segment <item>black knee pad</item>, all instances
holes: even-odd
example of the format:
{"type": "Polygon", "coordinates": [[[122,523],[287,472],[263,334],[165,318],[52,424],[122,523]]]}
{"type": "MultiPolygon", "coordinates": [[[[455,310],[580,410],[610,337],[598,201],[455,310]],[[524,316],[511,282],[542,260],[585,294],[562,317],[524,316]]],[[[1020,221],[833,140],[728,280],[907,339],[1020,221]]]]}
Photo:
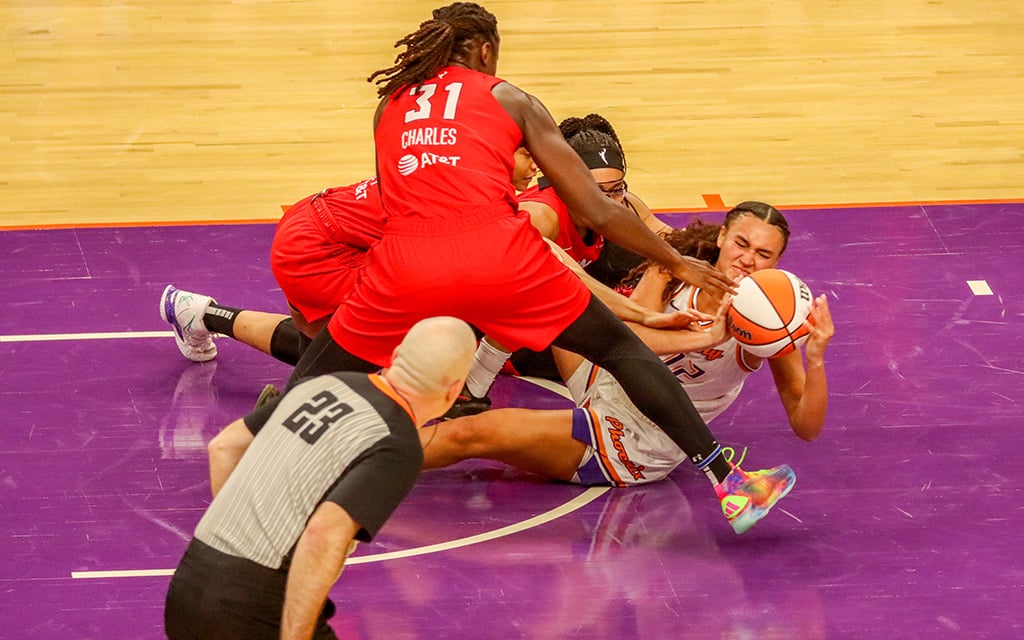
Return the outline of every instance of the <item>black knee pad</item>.
{"type": "Polygon", "coordinates": [[[303,334],[296,328],[293,320],[289,318],[278,324],[272,335],[270,345],[271,355],[280,361],[293,366],[297,364],[301,356],[312,340],[303,334]]]}

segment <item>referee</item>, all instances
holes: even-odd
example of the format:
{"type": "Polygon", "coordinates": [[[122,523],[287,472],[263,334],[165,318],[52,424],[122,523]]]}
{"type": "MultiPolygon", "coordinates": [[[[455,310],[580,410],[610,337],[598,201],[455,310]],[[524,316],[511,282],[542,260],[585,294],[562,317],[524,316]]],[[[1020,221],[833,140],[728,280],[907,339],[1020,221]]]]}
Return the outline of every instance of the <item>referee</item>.
{"type": "Polygon", "coordinates": [[[205,513],[170,583],[165,608],[165,627],[168,638],[266,639],[336,639],[327,621],[336,610],[326,596],[358,541],[370,541],[414,484],[421,469],[423,454],[416,428],[445,413],[461,390],[476,347],[475,335],[466,323],[451,317],[436,317],[417,322],[394,352],[392,365],[378,374],[339,372],[305,380],[246,418],[263,422],[254,440],[205,513]]]}

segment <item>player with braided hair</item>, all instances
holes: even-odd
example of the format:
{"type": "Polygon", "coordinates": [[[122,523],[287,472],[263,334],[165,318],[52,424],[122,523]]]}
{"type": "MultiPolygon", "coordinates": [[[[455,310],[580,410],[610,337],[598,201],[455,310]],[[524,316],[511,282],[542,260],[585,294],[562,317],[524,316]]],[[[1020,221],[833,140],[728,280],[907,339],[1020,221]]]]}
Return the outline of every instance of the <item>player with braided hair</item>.
{"type": "Polygon", "coordinates": [[[391,67],[374,72],[367,78],[368,82],[379,84],[378,97],[383,98],[395,95],[399,90],[411,85],[419,86],[439,69],[445,66],[452,60],[470,58],[480,38],[496,42],[498,38],[496,18],[482,7],[472,2],[456,2],[432,11],[432,19],[422,22],[417,30],[397,41],[394,47],[405,46],[406,50],[397,54],[395,64],[391,67]]]}
{"type": "Polygon", "coordinates": [[[462,2],[440,8],[414,32],[398,43],[407,47],[393,66],[369,77],[380,86],[381,101],[373,119],[380,193],[387,217],[383,237],[371,250],[349,296],[300,359],[291,380],[338,370],[372,371],[388,364],[393,350],[409,327],[424,316],[451,315],[465,320],[508,347],[540,349],[552,344],[579,354],[609,371],[639,409],[684,451],[715,487],[725,516],[736,531],[743,531],[763,516],[796,479],[787,465],[754,475],[732,467],[691,402],[666,366],[554,256],[525,215],[518,213],[511,178],[513,150],[524,145],[565,202],[585,226],[658,263],[675,276],[720,295],[734,290],[733,282],[704,262],[684,257],[619,204],[604,196],[539,99],[496,77],[500,40],[495,17],[478,4],[462,2]]]}

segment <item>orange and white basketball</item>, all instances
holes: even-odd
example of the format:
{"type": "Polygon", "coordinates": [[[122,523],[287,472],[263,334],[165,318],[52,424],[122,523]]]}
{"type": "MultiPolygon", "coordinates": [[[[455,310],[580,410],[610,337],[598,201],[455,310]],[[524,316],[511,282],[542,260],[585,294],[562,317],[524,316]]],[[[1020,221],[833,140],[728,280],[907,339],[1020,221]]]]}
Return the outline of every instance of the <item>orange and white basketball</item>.
{"type": "Polygon", "coordinates": [[[756,356],[767,358],[782,356],[794,351],[807,339],[809,332],[803,324],[810,314],[813,303],[811,291],[805,283],[792,273],[779,269],[766,269],[755,272],[738,283],[737,292],[727,313],[727,327],[731,335],[742,345],[743,349],[756,356]]]}

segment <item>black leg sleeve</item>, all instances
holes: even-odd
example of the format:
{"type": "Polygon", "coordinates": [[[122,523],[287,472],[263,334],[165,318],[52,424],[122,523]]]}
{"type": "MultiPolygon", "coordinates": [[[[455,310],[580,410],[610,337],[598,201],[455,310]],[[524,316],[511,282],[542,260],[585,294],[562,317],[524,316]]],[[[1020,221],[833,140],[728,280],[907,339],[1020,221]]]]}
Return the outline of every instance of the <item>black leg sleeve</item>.
{"type": "Polygon", "coordinates": [[[336,343],[325,326],[304,352],[294,370],[288,382],[288,389],[299,380],[308,377],[326,374],[339,371],[356,371],[370,373],[380,370],[380,366],[353,355],[336,343]]]}
{"type": "Polygon", "coordinates": [[[610,372],[639,410],[656,424],[697,464],[717,452],[718,445],[710,431],[676,378],[659,358],[601,302],[593,297],[586,311],[554,341],[554,345],[581,355],[610,372]]]}
{"type": "Polygon", "coordinates": [[[270,351],[272,356],[279,361],[295,366],[306,348],[311,344],[312,340],[302,333],[296,328],[293,320],[289,318],[279,323],[275,329],[270,342],[270,351]]]}

